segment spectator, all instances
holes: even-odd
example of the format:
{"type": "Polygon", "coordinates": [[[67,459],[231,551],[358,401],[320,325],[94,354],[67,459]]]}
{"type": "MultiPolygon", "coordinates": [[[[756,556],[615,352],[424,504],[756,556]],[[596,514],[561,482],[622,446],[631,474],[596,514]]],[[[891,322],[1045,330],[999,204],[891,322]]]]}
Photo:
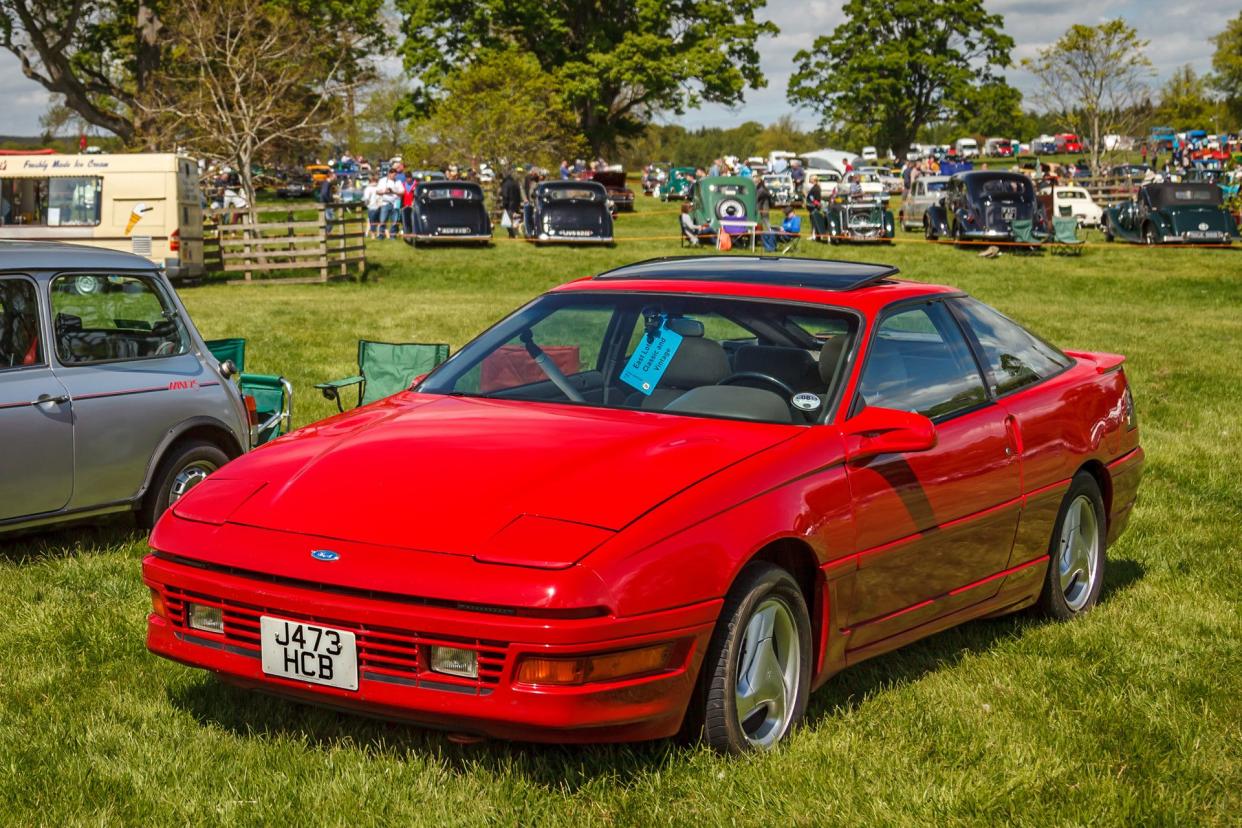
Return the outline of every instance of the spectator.
{"type": "Polygon", "coordinates": [[[772,204],[772,196],[762,176],[756,179],[756,203],[761,228],[766,231],[770,229],[770,222],[769,217],[772,204]]]}
{"type": "Polygon", "coordinates": [[[691,205],[684,202],[681,206],[680,222],[683,233],[692,246],[698,246],[706,238],[711,238],[710,221],[699,226],[694,222],[691,213],[691,205]]]}
{"type": "Polygon", "coordinates": [[[817,210],[822,208],[822,191],[818,176],[812,175],[809,180],[810,186],[806,194],[806,205],[809,210],[817,210]]]}
{"type": "Polygon", "coordinates": [[[524,180],[523,187],[523,192],[524,200],[528,201],[532,200],[534,191],[540,180],[540,176],[537,168],[531,166],[524,180]]]}
{"type": "Polygon", "coordinates": [[[401,198],[404,192],[404,186],[397,178],[397,171],[395,166],[389,169],[387,175],[378,183],[378,192],[381,202],[380,225],[380,234],[377,238],[397,238],[399,230],[401,198]]]}
{"type": "Polygon", "coordinates": [[[691,178],[691,183],[687,190],[686,198],[688,202],[693,202],[695,198],[699,183],[706,175],[705,171],[701,168],[697,168],[691,178]]]}
{"type": "Polygon", "coordinates": [[[373,173],[364,189],[362,198],[367,210],[368,220],[367,238],[371,239],[378,238],[378,234],[380,223],[381,200],[378,191],[378,179],[373,173]]]}
{"type": "MultiPolygon", "coordinates": [[[[520,219],[522,208],[522,191],[514,176],[512,169],[506,169],[501,185],[500,192],[502,209],[509,217],[510,222],[507,229],[510,238],[516,238],[517,223],[520,219]]],[[[568,170],[567,166],[562,162],[563,169],[567,175],[568,170]]]]}
{"type": "Polygon", "coordinates": [[[801,226],[801,218],[795,213],[793,205],[787,205],[784,209],[784,216],[779,233],[768,232],[763,234],[762,240],[766,252],[775,252],[778,244],[785,244],[800,236],[801,226]]]}
{"type": "Polygon", "coordinates": [[[753,171],[746,161],[742,159],[739,163],[736,173],[739,176],[745,178],[751,178],[753,174],[753,171]]]}
{"type": "Polygon", "coordinates": [[[714,177],[721,176],[723,169],[723,162],[719,159],[714,159],[708,170],[708,175],[714,177]]]}
{"type": "Polygon", "coordinates": [[[402,187],[401,198],[401,222],[405,237],[405,241],[409,244],[413,245],[414,223],[414,200],[416,193],[417,184],[412,172],[405,172],[398,180],[402,187]]]}
{"type": "Polygon", "coordinates": [[[794,185],[795,191],[800,192],[805,176],[805,171],[798,159],[794,159],[790,164],[790,173],[791,179],[794,185]]]}
{"type": "Polygon", "coordinates": [[[559,170],[559,176],[560,180],[568,180],[570,177],[570,169],[567,160],[563,159],[560,163],[559,170]]]}
{"type": "Polygon", "coordinates": [[[333,193],[336,177],[335,172],[329,171],[321,181],[316,196],[316,200],[325,205],[325,224],[327,231],[331,232],[335,217],[335,211],[329,206],[333,200],[333,193]]]}

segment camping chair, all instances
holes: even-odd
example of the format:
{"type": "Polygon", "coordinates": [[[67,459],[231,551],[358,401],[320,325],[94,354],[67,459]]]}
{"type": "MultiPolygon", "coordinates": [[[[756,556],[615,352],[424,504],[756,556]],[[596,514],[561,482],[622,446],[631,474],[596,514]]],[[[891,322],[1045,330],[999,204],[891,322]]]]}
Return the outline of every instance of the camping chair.
{"type": "Polygon", "coordinates": [[[230,359],[237,370],[238,386],[245,401],[250,421],[252,446],[259,446],[288,432],[291,428],[293,388],[290,382],[281,376],[244,373],[246,340],[242,338],[227,338],[206,341],[207,348],[219,363],[230,359]]]}
{"type": "Polygon", "coordinates": [[[710,231],[704,233],[693,233],[681,223],[680,213],[677,220],[680,243],[682,247],[694,247],[715,244],[716,234],[710,231]]]}
{"type": "Polygon", "coordinates": [[[1033,231],[1033,221],[1029,219],[1015,219],[1010,222],[1013,242],[1018,245],[1027,245],[1030,252],[1037,252],[1041,250],[1044,240],[1036,237],[1033,231]]]}
{"type": "Polygon", "coordinates": [[[449,346],[445,344],[403,343],[389,343],[359,340],[357,360],[359,375],[314,385],[327,399],[334,400],[340,410],[344,411],[340,395],[342,389],[357,385],[358,405],[365,405],[409,388],[415,378],[430,371],[449,357],[449,346]]]}
{"type": "Polygon", "coordinates": [[[1054,217],[1052,222],[1053,234],[1049,242],[1050,248],[1053,253],[1075,255],[1080,255],[1085,241],[1077,236],[1077,219],[1072,218],[1054,217]]]}

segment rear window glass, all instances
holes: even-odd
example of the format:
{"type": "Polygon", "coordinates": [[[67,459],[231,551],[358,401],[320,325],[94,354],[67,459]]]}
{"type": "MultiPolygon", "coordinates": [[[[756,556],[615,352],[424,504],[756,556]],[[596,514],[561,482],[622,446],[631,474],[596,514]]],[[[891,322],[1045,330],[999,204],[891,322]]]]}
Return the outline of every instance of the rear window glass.
{"type": "Polygon", "coordinates": [[[1043,341],[997,311],[973,298],[953,300],[982,349],[990,372],[993,391],[996,395],[1001,395],[1036,383],[1059,372],[1071,364],[1070,359],[1053,346],[1043,341]]]}
{"type": "Polygon", "coordinates": [[[51,305],[57,353],[62,364],[79,364],[169,356],[185,353],[188,347],[186,332],[178,314],[149,277],[132,275],[83,274],[58,276],[51,282],[51,305]]]}

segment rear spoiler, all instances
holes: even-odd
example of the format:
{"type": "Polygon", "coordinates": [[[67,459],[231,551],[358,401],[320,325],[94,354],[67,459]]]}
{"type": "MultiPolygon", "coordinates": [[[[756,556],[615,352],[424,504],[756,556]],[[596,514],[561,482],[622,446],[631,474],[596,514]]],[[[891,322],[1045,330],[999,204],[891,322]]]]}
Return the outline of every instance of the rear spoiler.
{"type": "Polygon", "coordinates": [[[1096,368],[1098,374],[1106,374],[1121,369],[1126,359],[1124,355],[1102,352],[1092,352],[1064,351],[1067,355],[1081,361],[1092,363],[1096,368]]]}

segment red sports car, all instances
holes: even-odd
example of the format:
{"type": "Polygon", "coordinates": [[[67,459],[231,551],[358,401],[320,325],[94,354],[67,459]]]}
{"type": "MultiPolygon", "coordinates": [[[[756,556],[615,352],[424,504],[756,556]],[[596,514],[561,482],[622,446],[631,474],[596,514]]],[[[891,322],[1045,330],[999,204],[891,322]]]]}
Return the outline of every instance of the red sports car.
{"type": "Polygon", "coordinates": [[[1107,545],[1122,532],[1135,501],[1144,457],[1121,355],[1060,351],[986,305],[950,288],[902,281],[891,266],[800,259],[699,257],[642,262],[564,285],[536,299],[478,337],[408,391],[302,429],[227,465],[180,500],[156,526],[142,571],[153,596],[147,646],[158,655],[214,671],[229,682],[312,703],[395,718],[467,734],[563,742],[648,739],[695,732],[720,750],[738,752],[776,745],[803,716],[810,691],[847,666],[971,619],[1030,607],[1064,620],[1090,610],[1100,595],[1107,545]]]}

